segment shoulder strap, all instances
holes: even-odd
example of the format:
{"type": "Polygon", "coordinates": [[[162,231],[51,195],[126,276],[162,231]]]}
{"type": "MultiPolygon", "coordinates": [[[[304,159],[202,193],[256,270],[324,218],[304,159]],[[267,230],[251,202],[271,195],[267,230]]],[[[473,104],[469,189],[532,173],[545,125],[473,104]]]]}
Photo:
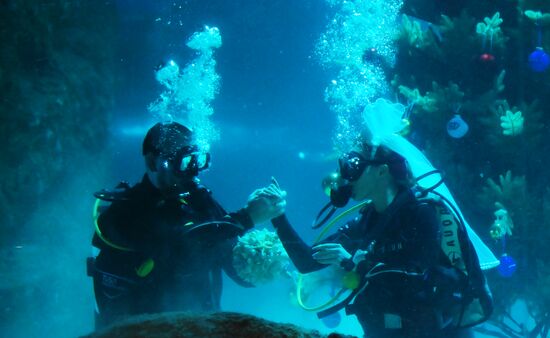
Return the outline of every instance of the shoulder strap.
{"type": "Polygon", "coordinates": [[[104,189],[93,194],[96,198],[93,209],[93,220],[95,232],[98,238],[109,247],[118,250],[126,252],[132,252],[136,250],[125,246],[119,245],[106,238],[102,232],[98,221],[101,214],[103,212],[110,206],[112,202],[119,201],[125,201],[129,199],[128,193],[130,190],[130,185],[126,182],[122,181],[116,186],[114,190],[108,190],[104,189]]]}
{"type": "Polygon", "coordinates": [[[122,200],[128,200],[128,193],[131,187],[130,187],[129,183],[125,181],[121,181],[113,190],[103,189],[99,191],[94,193],[94,197],[101,200],[109,202],[117,201],[122,200]]]}

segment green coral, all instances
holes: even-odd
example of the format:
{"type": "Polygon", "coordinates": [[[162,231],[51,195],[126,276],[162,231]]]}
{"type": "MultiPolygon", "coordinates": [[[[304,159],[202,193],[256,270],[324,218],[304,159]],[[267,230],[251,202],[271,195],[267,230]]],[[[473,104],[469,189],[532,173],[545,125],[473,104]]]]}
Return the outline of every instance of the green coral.
{"type": "Polygon", "coordinates": [[[481,52],[482,43],[480,44],[476,34],[469,34],[475,30],[476,22],[475,18],[470,15],[465,11],[462,11],[460,16],[454,17],[449,17],[442,14],[439,26],[439,30],[443,38],[442,43],[438,45],[441,50],[439,60],[449,66],[454,67],[458,67],[461,71],[465,70],[466,65],[465,60],[471,57],[472,50],[481,52]]]}
{"type": "Polygon", "coordinates": [[[500,118],[501,120],[501,126],[503,130],[502,133],[507,136],[516,136],[522,133],[523,129],[524,119],[521,111],[513,112],[508,110],[502,114],[500,118]]]}
{"type": "Polygon", "coordinates": [[[456,83],[450,82],[448,86],[444,87],[439,85],[435,80],[432,84],[432,91],[427,92],[427,96],[432,98],[433,101],[437,102],[438,106],[442,107],[456,107],[460,105],[464,97],[464,93],[456,83]]]}
{"type": "Polygon", "coordinates": [[[441,20],[439,26],[439,28],[444,36],[449,40],[456,41],[461,41],[461,39],[456,40],[458,36],[464,37],[469,36],[463,32],[468,31],[475,25],[475,20],[469,15],[464,11],[463,11],[460,16],[451,18],[451,17],[445,15],[441,15],[441,20]]]}
{"type": "Polygon", "coordinates": [[[434,43],[433,34],[428,30],[422,28],[419,22],[413,19],[412,20],[406,15],[402,15],[402,24],[401,37],[406,40],[408,44],[417,48],[424,48],[428,46],[432,46],[434,43]]]}
{"type": "Polygon", "coordinates": [[[530,102],[523,101],[517,106],[511,106],[506,99],[498,99],[495,92],[491,91],[474,102],[468,104],[469,108],[478,105],[478,110],[475,111],[477,120],[485,132],[483,136],[485,138],[484,143],[499,151],[500,161],[505,162],[501,164],[508,166],[522,167],[521,162],[510,160],[520,153],[525,151],[524,147],[527,145],[531,148],[543,146],[545,125],[542,121],[544,114],[539,105],[539,100],[534,100],[530,102]],[[508,137],[518,135],[521,134],[521,137],[508,137]]]}
{"type": "Polygon", "coordinates": [[[458,22],[459,19],[452,19],[449,17],[445,15],[441,15],[441,19],[440,28],[444,33],[448,32],[458,29],[456,28],[461,25],[458,24],[459,20],[458,22]]]}
{"type": "Polygon", "coordinates": [[[539,11],[527,10],[524,13],[529,19],[535,22],[535,24],[543,24],[545,25],[550,23],[550,13],[543,13],[539,11]]]}
{"type": "Polygon", "coordinates": [[[490,110],[494,107],[496,102],[499,102],[499,97],[506,87],[504,81],[507,71],[503,70],[494,78],[492,88],[481,94],[478,97],[470,99],[465,105],[472,111],[481,114],[485,113],[490,110]]]}
{"type": "MultiPolygon", "coordinates": [[[[489,2],[469,1],[460,14],[450,11],[437,22],[442,39],[437,44],[421,50],[401,36],[399,59],[394,76],[394,88],[404,84],[400,92],[412,101],[422,102],[431,99],[433,113],[428,114],[420,104],[414,105],[417,112],[411,116],[412,127],[423,136],[423,149],[435,165],[445,169],[447,182],[457,199],[461,200],[463,211],[475,214],[472,224],[482,239],[488,238],[491,223],[497,239],[507,233],[505,253],[518,260],[517,270],[511,278],[503,278],[495,271],[487,271],[489,282],[495,294],[495,319],[500,320],[517,298],[525,300],[531,315],[542,325],[550,305],[549,277],[550,271],[550,254],[545,239],[550,236],[550,188],[550,178],[542,173],[550,166],[546,139],[545,108],[549,106],[548,85],[548,73],[533,74],[527,62],[528,56],[536,46],[550,50],[550,36],[545,30],[550,22],[550,2],[537,0],[489,2]],[[459,91],[463,93],[461,115],[470,127],[468,135],[458,140],[447,137],[444,127],[452,112],[443,110],[451,105],[438,98],[430,87],[432,80],[444,87],[451,81],[459,85],[459,91]],[[511,224],[501,222],[506,219],[504,210],[508,211],[515,226],[511,237],[511,224]],[[512,135],[520,131],[522,117],[525,122],[520,136],[503,136],[503,127],[512,135]],[[498,207],[496,216],[499,222],[492,221],[496,201],[507,208],[498,207]]],[[[502,242],[487,240],[495,254],[503,254],[502,242]]],[[[414,42],[419,27],[409,26],[414,42]]]]}
{"type": "Polygon", "coordinates": [[[497,12],[491,18],[487,17],[484,18],[484,22],[481,22],[476,25],[476,32],[481,35],[490,35],[499,33],[501,30],[500,26],[503,22],[503,19],[500,18],[500,14],[501,13],[497,12]]]}
{"type": "Polygon", "coordinates": [[[504,71],[503,69],[495,79],[493,89],[498,93],[502,92],[505,89],[504,80],[506,73],[505,69],[504,71]]]}
{"type": "Polygon", "coordinates": [[[492,17],[485,17],[483,22],[479,22],[476,26],[476,33],[482,36],[484,43],[488,37],[491,46],[496,45],[504,45],[506,39],[502,31],[500,26],[503,22],[503,19],[500,18],[500,13],[496,12],[492,17]]]}
{"type": "Polygon", "coordinates": [[[527,184],[525,176],[513,176],[511,171],[509,170],[499,176],[499,183],[496,183],[493,179],[489,178],[487,181],[487,185],[484,190],[487,194],[491,195],[493,200],[500,203],[502,205],[508,210],[510,205],[515,205],[518,199],[523,200],[527,195],[527,184]]]}
{"type": "Polygon", "coordinates": [[[461,103],[464,97],[464,92],[462,92],[457,84],[450,82],[448,86],[444,87],[439,85],[436,81],[432,81],[432,90],[427,92],[423,97],[418,88],[413,89],[402,85],[398,87],[399,92],[411,102],[415,103],[422,110],[430,113],[438,111],[457,110],[461,105],[461,103]]]}
{"type": "Polygon", "coordinates": [[[285,274],[289,263],[289,258],[276,233],[265,229],[251,231],[239,238],[237,245],[233,248],[233,264],[239,276],[248,282],[254,285],[259,285],[268,283],[285,274]]]}
{"type": "Polygon", "coordinates": [[[422,97],[418,88],[413,89],[403,85],[398,85],[398,89],[401,94],[406,97],[408,101],[412,102],[423,110],[429,112],[433,112],[436,110],[435,105],[435,101],[427,95],[422,97]]]}

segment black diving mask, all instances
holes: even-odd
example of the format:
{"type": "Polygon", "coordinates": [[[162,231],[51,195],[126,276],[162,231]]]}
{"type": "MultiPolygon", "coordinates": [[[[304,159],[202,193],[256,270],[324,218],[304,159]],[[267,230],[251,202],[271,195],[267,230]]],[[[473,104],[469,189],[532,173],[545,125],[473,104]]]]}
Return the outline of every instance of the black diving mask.
{"type": "Polygon", "coordinates": [[[313,224],[313,229],[318,228],[327,222],[335,212],[337,208],[345,207],[352,196],[353,191],[353,187],[351,183],[357,181],[361,176],[366,168],[370,165],[380,165],[385,163],[383,161],[375,160],[367,160],[361,153],[352,151],[341,156],[338,161],[339,167],[339,172],[331,174],[323,180],[323,187],[330,197],[330,202],[321,209],[316,218],[313,224]]]}
{"type": "Polygon", "coordinates": [[[353,182],[359,179],[366,168],[370,165],[380,165],[385,163],[383,161],[375,160],[371,160],[365,159],[363,155],[355,151],[352,151],[341,156],[338,161],[339,165],[339,172],[341,178],[350,182],[353,182]]]}
{"type": "Polygon", "coordinates": [[[177,172],[183,174],[190,174],[196,176],[199,172],[204,170],[208,168],[210,164],[210,154],[206,152],[199,151],[197,146],[189,146],[181,149],[177,152],[175,157],[171,160],[177,172]]]}
{"type": "Polygon", "coordinates": [[[345,206],[351,197],[352,193],[352,185],[350,184],[358,180],[369,165],[379,165],[384,163],[383,161],[375,160],[367,160],[360,152],[352,151],[341,156],[338,161],[339,167],[339,172],[329,176],[330,180],[326,179],[323,183],[327,182],[331,184],[324,187],[330,189],[329,194],[332,206],[339,208],[345,206]]]}

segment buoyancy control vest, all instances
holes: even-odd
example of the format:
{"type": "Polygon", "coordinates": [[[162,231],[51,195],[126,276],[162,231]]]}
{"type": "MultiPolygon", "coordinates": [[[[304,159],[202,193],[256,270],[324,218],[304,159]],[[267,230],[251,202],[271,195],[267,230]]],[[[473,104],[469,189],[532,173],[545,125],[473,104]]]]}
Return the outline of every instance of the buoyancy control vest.
{"type": "MultiPolygon", "coordinates": [[[[321,309],[317,306],[316,311],[322,310],[317,315],[321,318],[329,315],[347,306],[363,291],[370,278],[385,273],[400,273],[423,278],[426,284],[426,289],[435,308],[445,312],[445,316],[451,318],[451,322],[446,325],[458,328],[470,327],[486,321],[493,311],[492,296],[480,266],[478,259],[463,222],[460,216],[444,198],[433,192],[426,192],[417,198],[417,203],[427,203],[434,206],[437,214],[441,236],[440,247],[441,264],[421,274],[404,270],[386,270],[382,264],[374,266],[367,272],[357,266],[347,274],[345,278],[360,281],[353,283],[353,290],[344,300],[335,305],[331,302],[331,306],[321,309]],[[356,272],[356,277],[349,276],[356,272]]],[[[324,228],[323,234],[329,229],[324,228]]],[[[332,221],[327,227],[332,226],[332,221]]]]}
{"type": "Polygon", "coordinates": [[[419,200],[431,204],[435,207],[439,222],[441,235],[440,245],[443,259],[447,262],[434,271],[426,271],[426,279],[433,282],[434,298],[440,297],[455,304],[446,304],[452,316],[452,326],[459,328],[477,325],[487,320],[492,313],[493,309],[492,295],[480,266],[477,255],[469,238],[463,221],[458,213],[440,196],[433,192],[419,200]],[[461,284],[461,289],[442,291],[440,295],[438,289],[445,289],[444,282],[457,276],[465,282],[461,284]],[[453,301],[441,294],[446,292],[452,296],[453,301]],[[438,285],[438,279],[443,283],[438,285]]]}

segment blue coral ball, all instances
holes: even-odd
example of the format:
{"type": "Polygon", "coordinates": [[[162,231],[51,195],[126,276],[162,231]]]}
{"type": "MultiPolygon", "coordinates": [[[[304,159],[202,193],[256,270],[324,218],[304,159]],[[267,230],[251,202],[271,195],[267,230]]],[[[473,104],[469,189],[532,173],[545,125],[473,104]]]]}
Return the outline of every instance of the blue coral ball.
{"type": "Polygon", "coordinates": [[[550,65],[550,56],[540,47],[539,47],[529,55],[529,65],[532,70],[536,72],[542,72],[546,70],[550,65]]]}
{"type": "Polygon", "coordinates": [[[517,265],[514,259],[506,254],[505,254],[500,257],[500,264],[498,267],[498,271],[501,276],[507,278],[511,277],[517,269],[517,265]]]}

